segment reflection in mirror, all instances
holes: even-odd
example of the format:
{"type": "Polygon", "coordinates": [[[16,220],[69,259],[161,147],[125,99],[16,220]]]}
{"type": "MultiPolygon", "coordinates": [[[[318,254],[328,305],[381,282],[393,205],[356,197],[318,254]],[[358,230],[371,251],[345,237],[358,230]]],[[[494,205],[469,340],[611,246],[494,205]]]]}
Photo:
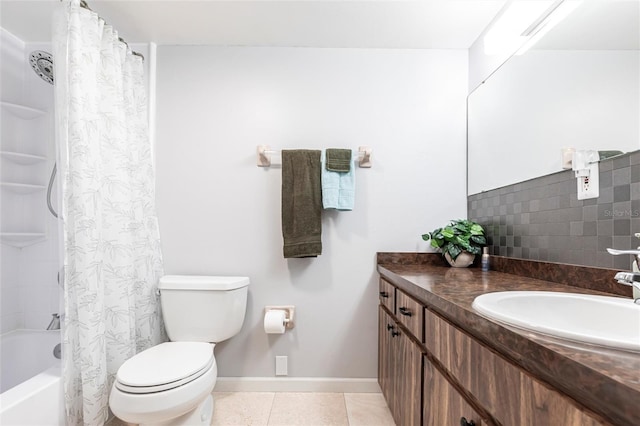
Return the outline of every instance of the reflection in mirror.
{"type": "Polygon", "coordinates": [[[469,96],[468,105],[468,193],[473,194],[556,172],[562,169],[561,149],[566,148],[629,152],[640,149],[640,0],[586,0],[563,21],[523,55],[515,55],[469,96]]]}

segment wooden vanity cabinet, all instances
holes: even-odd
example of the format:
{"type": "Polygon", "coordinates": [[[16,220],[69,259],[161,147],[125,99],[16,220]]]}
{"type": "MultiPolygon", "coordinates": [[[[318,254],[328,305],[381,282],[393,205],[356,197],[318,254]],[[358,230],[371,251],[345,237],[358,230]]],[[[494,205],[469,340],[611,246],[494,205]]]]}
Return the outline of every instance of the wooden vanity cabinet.
{"type": "Polygon", "coordinates": [[[395,312],[388,308],[389,298],[380,298],[379,319],[378,375],[380,386],[397,425],[457,426],[463,424],[462,417],[469,424],[492,426],[499,425],[538,426],[543,425],[582,426],[609,425],[579,406],[576,402],[530,375],[433,312],[398,288],[381,279],[380,289],[394,295],[395,312]],[[403,306],[412,315],[402,315],[399,310],[403,306]]]}
{"type": "MultiPolygon", "coordinates": [[[[395,316],[389,308],[389,297],[380,296],[379,319],[378,375],[380,386],[397,425],[402,426],[415,426],[423,424],[436,426],[453,425],[460,425],[460,419],[465,413],[470,422],[475,414],[466,402],[433,367],[425,356],[425,352],[421,342],[423,338],[424,306],[382,279],[379,288],[388,295],[395,295],[395,316]]],[[[476,421],[476,425],[482,424],[476,421]]]]}

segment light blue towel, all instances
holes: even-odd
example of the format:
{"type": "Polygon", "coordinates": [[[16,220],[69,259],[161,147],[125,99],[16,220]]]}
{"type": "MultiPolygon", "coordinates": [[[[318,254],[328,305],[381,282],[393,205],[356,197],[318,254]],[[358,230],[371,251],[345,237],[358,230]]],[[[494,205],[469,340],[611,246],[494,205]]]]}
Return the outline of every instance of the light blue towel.
{"type": "Polygon", "coordinates": [[[354,158],[357,158],[357,155],[352,155],[352,164],[349,172],[343,173],[326,170],[326,156],[323,150],[321,157],[321,166],[322,196],[324,209],[335,209],[345,211],[349,211],[353,210],[355,201],[355,169],[354,158]]]}

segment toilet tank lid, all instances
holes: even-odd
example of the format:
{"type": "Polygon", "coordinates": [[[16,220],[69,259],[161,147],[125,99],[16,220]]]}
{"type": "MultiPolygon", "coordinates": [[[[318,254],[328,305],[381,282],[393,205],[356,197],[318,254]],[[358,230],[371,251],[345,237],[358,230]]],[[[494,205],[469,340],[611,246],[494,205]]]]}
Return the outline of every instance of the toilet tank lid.
{"type": "Polygon", "coordinates": [[[210,276],[188,275],[165,275],[160,278],[158,289],[163,290],[217,290],[224,291],[233,290],[248,286],[250,282],[249,277],[229,276],[210,276]]]}

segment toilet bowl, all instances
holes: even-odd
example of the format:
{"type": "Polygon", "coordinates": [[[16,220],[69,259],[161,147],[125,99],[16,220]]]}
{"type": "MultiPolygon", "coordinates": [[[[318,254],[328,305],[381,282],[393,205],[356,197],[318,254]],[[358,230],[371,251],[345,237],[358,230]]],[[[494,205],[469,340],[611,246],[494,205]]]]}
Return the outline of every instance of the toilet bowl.
{"type": "MultiPolygon", "coordinates": [[[[118,371],[110,397],[111,408],[116,416],[131,423],[144,424],[171,424],[171,421],[195,409],[213,390],[217,377],[217,367],[213,353],[213,344],[198,342],[167,342],[151,348],[136,355],[125,362],[118,371]]],[[[211,416],[205,414],[202,424],[210,424],[211,416]]],[[[201,424],[195,421],[190,424],[201,424]]],[[[201,412],[197,417],[203,417],[201,412]]]]}
{"type": "Polygon", "coordinates": [[[209,425],[213,414],[213,400],[211,394],[217,380],[217,366],[214,354],[215,343],[226,339],[238,333],[245,317],[248,277],[165,276],[161,278],[159,287],[164,319],[170,341],[155,346],[139,353],[128,360],[119,368],[110,396],[110,408],[117,417],[127,422],[144,425],[209,425]]]}

